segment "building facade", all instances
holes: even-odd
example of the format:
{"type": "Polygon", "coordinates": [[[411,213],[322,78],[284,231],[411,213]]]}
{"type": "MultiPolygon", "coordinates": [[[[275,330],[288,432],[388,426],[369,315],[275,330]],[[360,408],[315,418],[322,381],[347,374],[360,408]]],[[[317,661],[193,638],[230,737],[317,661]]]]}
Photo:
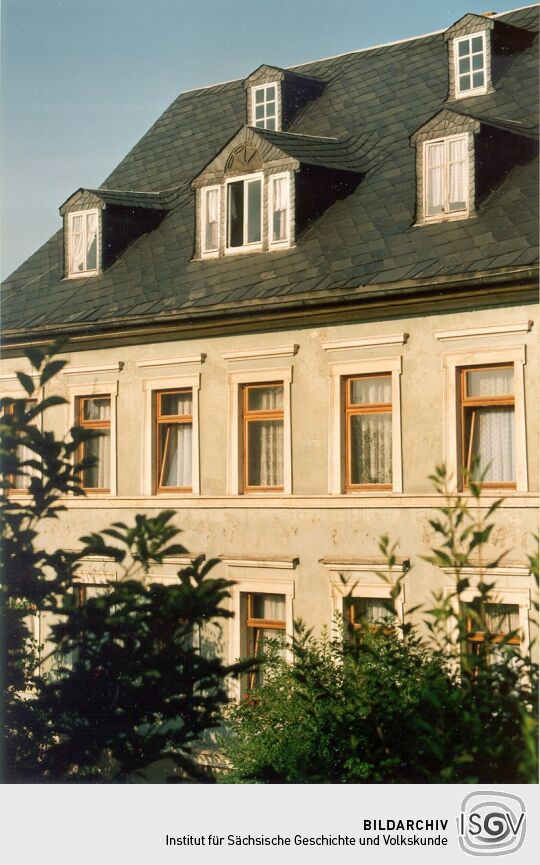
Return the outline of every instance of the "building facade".
{"type": "MultiPolygon", "coordinates": [[[[533,585],[527,562],[538,520],[538,467],[537,69],[538,6],[498,15],[467,15],[445,31],[284,70],[263,64],[246,79],[182,94],[98,189],[79,188],[60,208],[64,226],[4,284],[4,357],[0,379],[4,395],[23,396],[15,377],[25,347],[67,334],[69,364],[44,390],[66,397],[67,406],[49,410],[49,427],[60,437],[75,423],[102,431],[93,448],[98,463],[82,477],[86,498],[67,498],[63,520],[46,528],[48,542],[76,548],[78,537],[139,513],[174,508],[189,554],[220,558],[220,571],[235,581],[231,602],[235,615],[219,639],[219,650],[231,659],[257,649],[267,634],[290,632],[297,617],[319,631],[343,611],[345,574],[353,591],[352,617],[378,619],[391,609],[390,586],[375,574],[382,564],[378,538],[384,533],[399,542],[396,576],[408,559],[414,564],[393,607],[400,619],[409,607],[429,602],[433,590],[452,590],[452,577],[419,559],[435,538],[428,522],[441,501],[427,478],[437,464],[446,464],[453,488],[469,496],[460,471],[478,464],[485,473],[481,504],[505,497],[488,553],[505,556],[493,574],[498,586],[493,611],[502,628],[518,629],[523,652],[530,646],[533,585]]],[[[113,561],[94,559],[79,573],[87,591],[121,575],[113,561]]],[[[184,560],[166,562],[152,577],[171,581],[184,560]]],[[[471,569],[471,599],[478,573],[471,569]]]]}

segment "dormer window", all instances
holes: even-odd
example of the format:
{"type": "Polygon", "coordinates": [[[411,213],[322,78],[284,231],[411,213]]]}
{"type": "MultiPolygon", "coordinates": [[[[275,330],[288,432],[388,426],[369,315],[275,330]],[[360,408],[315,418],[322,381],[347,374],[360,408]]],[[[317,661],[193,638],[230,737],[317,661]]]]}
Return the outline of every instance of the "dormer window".
{"type": "Polygon", "coordinates": [[[289,205],[290,193],[290,178],[288,174],[283,174],[270,177],[270,236],[269,241],[271,246],[283,245],[287,245],[289,241],[289,220],[290,209],[289,205]]]}
{"type": "Polygon", "coordinates": [[[99,213],[97,209],[78,212],[69,213],[69,277],[96,275],[99,267],[98,248],[98,235],[99,213]]]}
{"type": "Polygon", "coordinates": [[[202,249],[203,253],[209,253],[218,252],[219,246],[219,226],[220,222],[219,218],[220,206],[220,186],[216,186],[203,189],[203,228],[202,249]]]}
{"type": "Polygon", "coordinates": [[[277,99],[278,83],[272,83],[259,86],[253,87],[251,92],[252,98],[252,123],[255,127],[276,130],[279,128],[277,107],[277,99]]]}
{"type": "Polygon", "coordinates": [[[486,83],[486,32],[481,32],[454,39],[454,55],[456,82],[456,96],[460,97],[465,96],[485,93],[487,88],[486,83]]]}
{"type": "Polygon", "coordinates": [[[433,141],[424,142],[425,219],[438,219],[450,216],[466,215],[468,210],[468,165],[467,142],[468,136],[464,134],[433,141]]]}
{"type": "Polygon", "coordinates": [[[262,239],[262,224],[263,176],[258,174],[236,179],[227,182],[227,249],[237,251],[241,248],[260,248],[262,239]]]}

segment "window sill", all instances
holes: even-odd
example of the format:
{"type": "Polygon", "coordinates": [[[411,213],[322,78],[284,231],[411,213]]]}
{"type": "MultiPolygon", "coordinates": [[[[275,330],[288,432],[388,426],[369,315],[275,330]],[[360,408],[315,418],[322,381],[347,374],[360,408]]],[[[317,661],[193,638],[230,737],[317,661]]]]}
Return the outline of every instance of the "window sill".
{"type": "Polygon", "coordinates": [[[413,227],[423,227],[428,225],[446,223],[461,220],[478,218],[476,212],[464,211],[460,211],[452,214],[445,214],[441,216],[426,217],[426,218],[413,224],[413,227]]]}
{"type": "Polygon", "coordinates": [[[225,256],[238,255],[243,255],[251,253],[258,252],[259,253],[263,251],[263,247],[262,243],[248,246],[225,248],[224,253],[225,256]]]}

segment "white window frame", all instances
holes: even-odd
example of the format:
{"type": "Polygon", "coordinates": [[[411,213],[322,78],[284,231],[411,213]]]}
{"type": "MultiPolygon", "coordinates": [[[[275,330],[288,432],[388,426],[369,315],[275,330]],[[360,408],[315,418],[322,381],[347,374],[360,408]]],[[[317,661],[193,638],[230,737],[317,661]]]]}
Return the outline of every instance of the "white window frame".
{"type": "Polygon", "coordinates": [[[470,175],[469,152],[469,132],[423,141],[423,152],[422,156],[423,162],[423,222],[438,222],[464,218],[468,216],[470,211],[470,175]],[[465,184],[465,197],[466,203],[465,208],[458,210],[445,209],[442,213],[428,214],[429,175],[428,162],[428,150],[430,146],[445,143],[445,156],[443,176],[444,190],[444,207],[448,208],[449,204],[447,184],[449,159],[448,161],[449,142],[462,138],[465,142],[465,169],[466,173],[465,184]]]}
{"type": "Polygon", "coordinates": [[[77,278],[90,276],[99,274],[101,265],[101,220],[100,211],[97,207],[85,210],[72,212],[68,213],[68,265],[67,269],[69,278],[77,278]],[[83,221],[85,235],[86,235],[86,217],[94,213],[97,218],[96,245],[96,268],[82,271],[71,271],[72,253],[72,226],[74,218],[82,216],[85,217],[83,221]]]}
{"type": "Polygon", "coordinates": [[[154,496],[160,499],[170,498],[189,497],[200,495],[200,480],[199,407],[200,373],[171,376],[164,378],[149,378],[142,381],[142,431],[141,480],[142,494],[146,496],[154,496]],[[191,491],[154,492],[155,442],[154,404],[156,392],[177,389],[192,389],[192,487],[191,491]]]}
{"type": "Polygon", "coordinates": [[[244,495],[243,484],[243,420],[241,416],[242,404],[242,388],[247,384],[281,383],[283,387],[283,431],[284,441],[283,490],[254,492],[250,491],[247,495],[263,497],[292,494],[292,445],[291,422],[291,397],[292,367],[274,369],[270,368],[254,370],[229,372],[227,376],[228,392],[228,427],[229,433],[227,471],[227,494],[236,496],[244,495]]]}
{"type": "Polygon", "coordinates": [[[280,131],[281,126],[280,119],[280,89],[279,82],[275,81],[260,85],[256,85],[251,88],[251,127],[267,129],[266,123],[268,119],[266,111],[266,106],[269,100],[266,97],[266,91],[271,87],[275,88],[275,116],[275,127],[272,131],[280,131]],[[257,121],[256,116],[256,93],[264,90],[264,99],[262,103],[265,106],[264,117],[257,121]],[[261,119],[265,124],[262,126],[256,126],[261,119]]]}
{"type": "Polygon", "coordinates": [[[289,247],[290,243],[291,207],[291,176],[289,172],[275,174],[269,174],[268,179],[268,245],[270,249],[289,247]],[[286,226],[285,239],[274,241],[272,237],[273,233],[274,184],[274,180],[286,180],[287,196],[286,226]]]}
{"type": "MultiPolygon", "coordinates": [[[[526,657],[530,650],[530,634],[529,613],[531,606],[531,589],[532,579],[529,568],[525,566],[513,566],[509,565],[489,569],[488,576],[489,582],[495,584],[493,589],[485,600],[489,603],[519,606],[519,626],[522,638],[520,642],[520,654],[526,657]]],[[[479,568],[467,567],[462,570],[462,577],[469,579],[470,585],[457,598],[455,594],[455,585],[451,579],[454,575],[451,569],[442,569],[447,581],[443,588],[443,592],[446,597],[452,596],[451,603],[455,615],[459,615],[459,602],[471,604],[482,596],[478,589],[478,583],[486,578],[486,573],[481,573],[479,568]]],[[[452,620],[448,621],[448,631],[449,637],[456,637],[451,633],[452,627],[452,620]]]]}
{"type": "Polygon", "coordinates": [[[328,479],[329,493],[336,495],[344,494],[348,496],[389,495],[388,489],[379,492],[375,489],[357,490],[344,493],[345,487],[344,466],[345,462],[344,439],[345,412],[342,403],[342,380],[351,376],[387,373],[391,373],[392,403],[392,493],[399,493],[403,492],[400,376],[402,372],[402,357],[397,357],[365,359],[341,363],[331,363],[329,373],[329,474],[328,479]]]}
{"type": "Polygon", "coordinates": [[[200,238],[201,256],[205,258],[213,257],[217,257],[219,254],[221,243],[221,185],[213,185],[211,186],[202,187],[200,191],[201,199],[200,208],[201,206],[201,234],[200,238]],[[206,230],[208,193],[212,191],[217,191],[218,199],[217,243],[216,247],[212,249],[207,249],[205,245],[206,230]]]}
{"type": "Polygon", "coordinates": [[[226,179],[224,188],[225,196],[225,254],[236,254],[262,250],[263,246],[264,232],[264,212],[265,188],[264,176],[263,172],[258,172],[250,174],[233,176],[226,179]],[[229,185],[241,181],[244,183],[244,209],[243,242],[242,246],[229,246],[229,185]],[[261,184],[261,210],[260,214],[261,236],[261,241],[246,243],[248,224],[247,216],[248,210],[245,204],[247,200],[246,189],[246,183],[259,180],[261,184]]]}
{"type": "MultiPolygon", "coordinates": [[[[456,98],[463,98],[475,95],[481,95],[486,93],[488,88],[488,71],[487,67],[488,59],[487,54],[486,35],[485,31],[481,31],[454,38],[454,72],[455,90],[456,98]],[[459,68],[459,44],[477,37],[481,37],[483,44],[483,48],[482,52],[484,64],[483,66],[484,78],[484,84],[478,87],[472,87],[461,91],[459,81],[460,77],[459,68]]],[[[472,82],[472,62],[471,64],[471,84],[472,82]]]]}
{"type": "MultiPolygon", "coordinates": [[[[504,489],[505,496],[528,491],[527,450],[525,404],[524,369],[526,362],[525,345],[504,347],[493,349],[472,349],[468,351],[446,353],[442,357],[442,365],[444,380],[444,416],[443,425],[444,437],[443,444],[450,489],[457,490],[461,485],[461,454],[460,450],[461,430],[461,401],[459,375],[460,369],[479,366],[514,364],[514,412],[515,434],[515,490],[504,489]]],[[[486,494],[493,494],[495,488],[486,489],[486,494]]]]}
{"type": "MultiPolygon", "coordinates": [[[[94,492],[90,489],[85,492],[93,498],[109,498],[117,495],[117,410],[118,380],[101,381],[94,379],[91,383],[75,384],[67,383],[69,421],[68,428],[78,425],[78,412],[77,401],[81,397],[105,396],[110,398],[110,485],[109,492],[102,493],[94,492]]],[[[75,368],[66,372],[72,374],[76,372],[75,368]]]]}

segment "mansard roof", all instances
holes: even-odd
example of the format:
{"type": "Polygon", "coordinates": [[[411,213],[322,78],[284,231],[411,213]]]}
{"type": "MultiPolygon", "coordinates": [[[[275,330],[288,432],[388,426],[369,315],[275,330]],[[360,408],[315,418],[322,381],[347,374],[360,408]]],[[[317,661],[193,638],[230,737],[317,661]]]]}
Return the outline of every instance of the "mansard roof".
{"type": "MultiPolygon", "coordinates": [[[[103,273],[74,281],[63,278],[63,233],[61,229],[5,281],[3,305],[4,339],[16,341],[59,332],[87,334],[158,324],[228,319],[243,314],[267,316],[330,304],[383,305],[394,299],[437,289],[442,301],[458,284],[465,293],[479,280],[529,279],[537,262],[537,159],[529,158],[515,171],[507,172],[495,192],[478,206],[474,219],[415,226],[416,181],[414,148],[409,147],[409,138],[447,105],[448,79],[447,46],[443,32],[305,64],[288,71],[323,81],[325,88],[294,117],[286,133],[256,130],[257,139],[299,161],[311,159],[363,171],[362,180],[348,196],[336,201],[299,236],[291,249],[194,261],[195,193],[190,185],[247,121],[244,79],[181,94],[97,190],[87,190],[104,201],[142,206],[165,201],[168,189],[176,192],[157,227],[139,236],[103,273]]],[[[538,68],[537,37],[513,55],[495,91],[467,98],[466,113],[488,124],[531,129],[536,125],[538,68]]],[[[537,34],[538,6],[500,15],[494,20],[537,34]]],[[[493,154],[504,165],[505,152],[493,154]]]]}

